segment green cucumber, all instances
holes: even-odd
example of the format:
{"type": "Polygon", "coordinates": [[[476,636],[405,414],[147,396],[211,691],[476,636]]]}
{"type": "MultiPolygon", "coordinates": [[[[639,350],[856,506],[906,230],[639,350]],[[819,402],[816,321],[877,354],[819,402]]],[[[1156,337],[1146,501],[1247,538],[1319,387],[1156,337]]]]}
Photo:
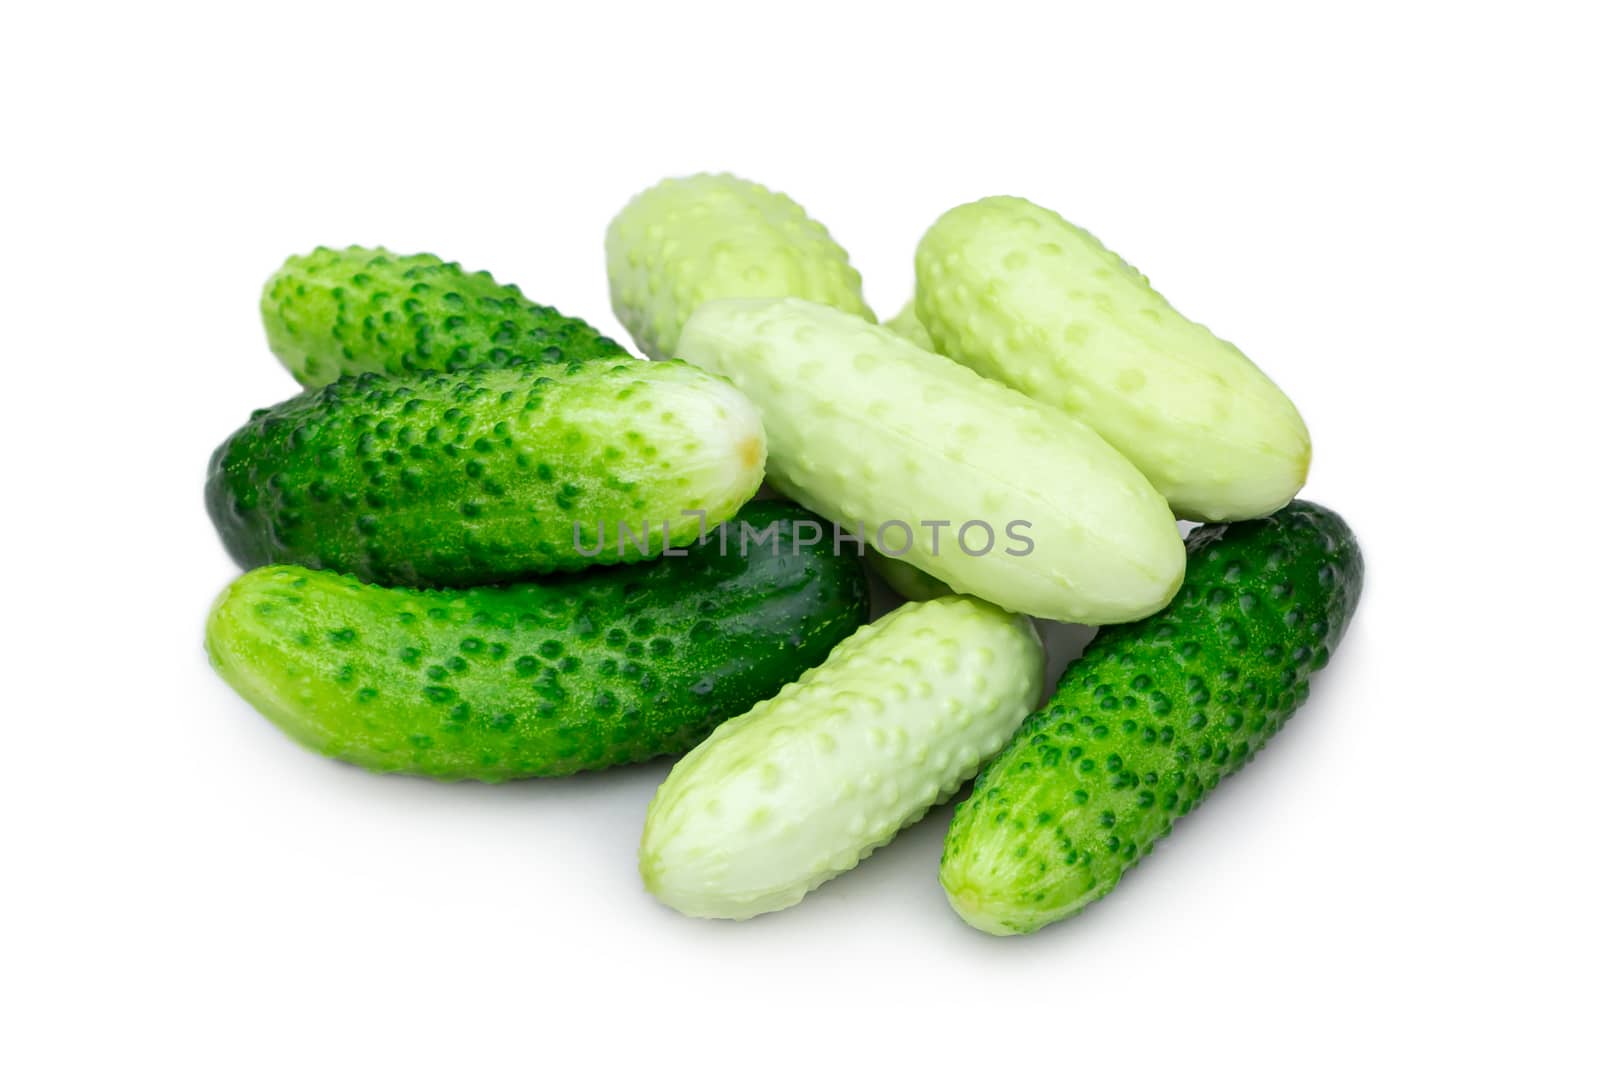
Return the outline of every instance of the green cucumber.
{"type": "Polygon", "coordinates": [[[1082,658],[1068,668],[1053,699],[1028,719],[1000,755],[983,770],[970,797],[957,808],[947,837],[939,876],[953,907],[969,925],[993,934],[1025,933],[1067,917],[1114,889],[1121,876],[1226,776],[1243,766],[1306,699],[1312,674],[1324,667],[1350,621],[1360,595],[1364,565],[1353,535],[1337,514],[1313,504],[1296,501],[1265,520],[1202,527],[1191,534],[1189,571],[1182,592],[1167,610],[1146,620],[1101,630],[1082,658]]]}
{"type": "Polygon", "coordinates": [[[959,787],[1035,706],[1042,687],[1043,652],[1030,622],[968,597],[950,597],[901,607],[840,643],[822,664],[746,714],[725,723],[674,767],[649,806],[639,852],[640,873],[649,891],[675,910],[692,916],[740,919],[790,906],[824,881],[849,869],[959,787]]]}
{"type": "Polygon", "coordinates": [[[1234,346],[1176,312],[1145,278],[1089,234],[1050,211],[1016,197],[992,197],[949,210],[924,236],[917,250],[916,314],[940,353],[1084,420],[1141,469],[1181,518],[1228,520],[1268,515],[1293,497],[1305,482],[1312,450],[1306,428],[1293,403],[1234,346]]]}
{"type": "Polygon", "coordinates": [[[794,296],[829,305],[871,321],[873,317],[862,297],[860,275],[849,265],[847,253],[792,198],[730,174],[701,174],[665,180],[638,195],[612,221],[606,235],[607,268],[613,309],[642,351],[654,358],[673,356],[684,323],[699,304],[721,298],[794,296]]]}
{"type": "Polygon", "coordinates": [[[300,384],[315,388],[346,374],[373,372],[394,374],[425,370],[449,371],[515,361],[553,362],[626,356],[625,349],[586,323],[525,299],[516,286],[498,283],[486,272],[467,272],[459,265],[428,254],[398,255],[381,248],[350,247],[342,249],[318,248],[306,256],[292,256],[264,285],[260,310],[271,349],[300,384]]]}
{"type": "Polygon", "coordinates": [[[257,413],[213,454],[206,491],[209,513],[227,548],[243,567],[292,562],[386,584],[455,585],[500,581],[605,562],[638,560],[696,539],[706,524],[721,523],[756,492],[762,477],[766,440],[755,408],[729,384],[683,362],[654,363],[631,359],[489,367],[447,374],[424,372],[398,380],[372,375],[348,377],[257,413]]]}
{"type": "Polygon", "coordinates": [[[212,608],[205,641],[214,666],[231,687],[292,738],[314,751],[375,771],[486,781],[571,774],[688,750],[724,719],[743,712],[810,668],[867,619],[867,592],[861,563],[797,536],[796,523],[815,519],[793,505],[763,502],[745,507],[739,519],[766,533],[769,540],[745,553],[721,550],[714,536],[687,554],[636,565],[600,568],[535,584],[439,592],[384,588],[325,572],[283,565],[248,572],[229,586],[212,608]]]}
{"type": "Polygon", "coordinates": [[[905,339],[930,352],[937,351],[931,336],[916,315],[914,299],[903,306],[900,312],[882,324],[888,329],[905,339]]]}
{"type": "Polygon", "coordinates": [[[1064,621],[1102,624],[1142,617],[1164,606],[1179,586],[1185,564],[1182,540],[1167,504],[1131,464],[1082,423],[879,327],[830,308],[793,299],[716,301],[702,306],[686,326],[678,350],[684,359],[727,377],[759,407],[769,440],[768,478],[779,491],[853,532],[863,530],[869,544],[964,592],[1017,612],[1064,621]]]}

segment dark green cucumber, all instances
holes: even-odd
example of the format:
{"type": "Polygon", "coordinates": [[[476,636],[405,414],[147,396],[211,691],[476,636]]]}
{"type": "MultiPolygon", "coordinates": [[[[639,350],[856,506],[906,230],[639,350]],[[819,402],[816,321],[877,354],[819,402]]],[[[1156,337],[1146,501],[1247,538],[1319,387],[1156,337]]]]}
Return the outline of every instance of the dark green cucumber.
{"type": "Polygon", "coordinates": [[[291,256],[263,287],[261,311],[271,349],[302,385],[321,386],[345,374],[375,372],[393,374],[423,370],[458,370],[473,366],[518,361],[554,362],[626,355],[626,350],[585,322],[526,299],[516,286],[498,283],[486,272],[470,272],[430,254],[396,255],[383,248],[318,248],[306,256],[291,256]]]}
{"type": "Polygon", "coordinates": [[[759,487],[765,460],[765,436],[754,407],[728,383],[686,364],[623,360],[478,368],[450,374],[424,372],[398,380],[372,374],[345,378],[253,415],[212,457],[207,486],[208,510],[227,548],[243,567],[289,562],[386,584],[449,585],[486,583],[658,555],[670,543],[681,546],[734,513],[759,487]]]}
{"type": "Polygon", "coordinates": [[[1121,876],[1226,776],[1249,760],[1306,699],[1311,675],[1326,665],[1354,611],[1362,588],[1363,562],[1352,532],[1334,512],[1297,500],[1266,519],[1201,527],[1190,536],[1187,578],[1172,605],[1146,620],[1104,628],[1064,676],[1053,699],[1031,717],[977,779],[971,796],[957,808],[946,839],[939,877],[954,908],[971,925],[994,934],[1024,933],[1066,917],[1114,889],[1121,876]]]}
{"type": "Polygon", "coordinates": [[[746,711],[816,664],[867,619],[867,587],[861,561],[796,537],[795,522],[815,517],[792,504],[757,501],[738,518],[773,535],[741,553],[739,536],[728,536],[724,552],[714,529],[705,544],[651,563],[600,568],[535,584],[448,591],[393,590],[298,567],[269,567],[242,575],[218,598],[207,624],[207,647],[214,667],[236,691],[290,736],[315,751],[379,772],[487,780],[560,775],[688,751],[723,720],[746,711]]]}

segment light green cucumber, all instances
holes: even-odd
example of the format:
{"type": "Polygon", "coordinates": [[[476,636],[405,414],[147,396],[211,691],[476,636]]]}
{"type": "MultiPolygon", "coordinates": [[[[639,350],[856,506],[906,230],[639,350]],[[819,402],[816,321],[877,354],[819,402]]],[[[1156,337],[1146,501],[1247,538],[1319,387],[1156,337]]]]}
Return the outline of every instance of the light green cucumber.
{"type": "Polygon", "coordinates": [[[719,298],[795,296],[827,304],[871,321],[874,317],[862,298],[860,274],[849,265],[846,251],[790,197],[729,174],[702,174],[667,179],[637,195],[612,221],[606,235],[607,268],[613,309],[642,351],[654,358],[673,356],[683,324],[700,303],[719,298]]]}
{"type": "Polygon", "coordinates": [[[847,870],[954,792],[998,748],[1035,705],[1042,689],[1043,651],[1029,621],[968,597],[949,597],[899,608],[841,642],[824,662],[745,714],[726,722],[675,766],[649,806],[639,852],[640,871],[646,887],[667,905],[690,916],[741,919],[791,906],[823,882],[847,870]]]}
{"type": "Polygon", "coordinates": [[[318,248],[305,256],[291,256],[266,284],[261,297],[261,315],[272,351],[302,385],[315,388],[346,374],[445,371],[518,361],[562,363],[577,359],[623,357],[627,351],[585,322],[526,299],[515,285],[500,284],[486,272],[468,272],[459,265],[428,254],[401,255],[381,248],[349,247],[340,249],[318,248]]]}
{"type": "Polygon", "coordinates": [[[801,300],[739,300],[702,305],[686,326],[679,349],[682,358],[728,378],[759,407],[769,442],[768,477],[779,491],[951,587],[1012,610],[1051,619],[1094,624],[1139,618],[1164,606],[1181,582],[1185,555],[1175,521],[1164,500],[1132,465],[1081,422],[853,316],[801,300]]]}
{"type": "Polygon", "coordinates": [[[905,304],[899,313],[883,323],[884,326],[905,339],[928,351],[937,351],[927,330],[916,316],[915,299],[905,304]]]}
{"type": "Polygon", "coordinates": [[[524,364],[390,378],[374,374],[344,378],[257,413],[214,452],[206,490],[208,511],[226,547],[242,567],[287,563],[340,571],[382,585],[473,585],[655,556],[697,539],[705,526],[726,520],[760,488],[766,441],[756,409],[728,383],[680,361],[661,363],[625,358],[551,365],[524,364]]]}
{"type": "Polygon", "coordinates": [[[1296,407],[1239,349],[1176,312],[1143,276],[1089,234],[1053,212],[1017,197],[992,197],[957,207],[939,218],[918,246],[916,313],[940,353],[1084,420],[1137,466],[1183,518],[1221,520],[1259,517],[1282,507],[1304,485],[1311,457],[1310,437],[1296,407]]]}

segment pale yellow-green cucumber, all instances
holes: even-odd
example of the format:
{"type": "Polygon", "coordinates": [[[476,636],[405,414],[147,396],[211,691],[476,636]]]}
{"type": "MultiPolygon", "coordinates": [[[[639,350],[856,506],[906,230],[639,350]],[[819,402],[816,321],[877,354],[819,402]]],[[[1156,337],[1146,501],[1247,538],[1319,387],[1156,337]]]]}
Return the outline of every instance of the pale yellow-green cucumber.
{"type": "Polygon", "coordinates": [[[655,359],[673,356],[682,326],[696,307],[708,300],[739,297],[798,297],[833,306],[871,321],[874,317],[862,298],[860,274],[850,266],[845,250],[800,205],[786,195],[729,174],[702,174],[667,179],[637,195],[612,221],[606,235],[607,269],[613,310],[643,352],[655,359]]]}
{"type": "Polygon", "coordinates": [[[1144,277],[1090,234],[1043,207],[1015,197],[991,197],[951,209],[928,230],[917,248],[916,319],[926,328],[938,352],[1083,420],[1134,463],[1184,519],[1227,520],[1268,515],[1295,496],[1305,481],[1311,457],[1310,436],[1293,402],[1237,348],[1175,311],[1144,277]]]}
{"type": "Polygon", "coordinates": [[[690,916],[741,919],[791,906],[823,882],[845,871],[950,795],[997,751],[1039,700],[1044,659],[1040,642],[1028,620],[970,598],[953,596],[899,608],[838,644],[824,662],[745,714],[724,723],[674,767],[650,805],[639,850],[639,868],[646,887],[667,905],[690,916]]]}
{"type": "Polygon", "coordinates": [[[1128,461],[1081,422],[853,316],[801,300],[716,301],[702,306],[684,327],[679,357],[727,378],[758,406],[768,439],[767,475],[776,489],[866,539],[871,546],[946,583],[953,591],[979,596],[1005,608],[1050,619],[1095,624],[1142,618],[1166,604],[1182,580],[1185,550],[1166,502],[1128,461]]]}

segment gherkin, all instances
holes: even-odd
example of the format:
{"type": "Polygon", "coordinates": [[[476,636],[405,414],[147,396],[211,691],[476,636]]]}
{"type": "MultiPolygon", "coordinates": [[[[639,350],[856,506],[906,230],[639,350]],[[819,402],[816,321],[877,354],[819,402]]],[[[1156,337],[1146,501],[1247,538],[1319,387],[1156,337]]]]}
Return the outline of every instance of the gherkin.
{"type": "Polygon", "coordinates": [[[487,780],[562,775],[687,751],[723,720],[743,712],[822,660],[867,618],[868,596],[861,561],[799,536],[816,518],[791,504],[757,501],[741,511],[738,521],[766,531],[771,550],[722,552],[715,534],[683,555],[635,565],[600,567],[531,584],[443,591],[377,587],[340,575],[292,566],[261,567],[236,579],[217,600],[207,624],[206,644],[214,667],[235,690],[285,733],[317,752],[379,772],[487,780]]]}
{"type": "Polygon", "coordinates": [[[1142,621],[1103,628],[1082,657],[1068,668],[1052,700],[1026,720],[1007,746],[981,773],[970,797],[957,808],[946,838],[939,876],[952,906],[967,923],[992,934],[1026,933],[1069,916],[1112,890],[1125,873],[1227,776],[1246,764],[1307,698],[1311,676],[1326,665],[1357,607],[1364,568],[1355,539],[1339,515],[1314,504],[1297,500],[1266,519],[1202,527],[1190,535],[1188,575],[1170,607],[1142,621]]]}
{"type": "Polygon", "coordinates": [[[687,364],[622,360],[478,367],[454,373],[421,372],[398,379],[375,374],[344,378],[256,413],[213,454],[206,490],[208,511],[227,549],[244,568],[282,562],[341,571],[366,581],[413,585],[470,585],[650,557],[698,537],[701,524],[722,522],[754,495],[762,478],[766,447],[759,414],[730,384],[687,364]]]}
{"type": "Polygon", "coordinates": [[[795,297],[826,305],[870,321],[876,321],[862,296],[861,279],[841,245],[791,197],[730,174],[702,174],[667,179],[635,196],[612,221],[606,235],[606,260],[613,309],[643,352],[655,359],[675,356],[682,327],[698,306],[713,300],[750,297],[795,297]]]}
{"type": "Polygon", "coordinates": [[[627,351],[584,321],[526,299],[515,285],[501,284],[486,272],[473,272],[429,254],[399,255],[380,248],[351,247],[342,249],[318,248],[306,256],[292,256],[264,285],[260,310],[271,349],[302,386],[317,387],[349,373],[377,372],[391,375],[426,370],[444,371],[525,361],[555,363],[581,359],[627,357],[627,351]]]}
{"type": "Polygon", "coordinates": [[[1054,212],[1019,198],[999,196],[962,205],[943,214],[918,242],[915,319],[926,331],[935,350],[987,376],[1082,420],[1133,463],[1167,499],[1178,518],[1212,521],[1256,518],[1271,513],[1293,498],[1306,481],[1312,450],[1306,426],[1290,399],[1236,347],[1178,313],[1145,277],[1091,235],[1054,212]]]}

